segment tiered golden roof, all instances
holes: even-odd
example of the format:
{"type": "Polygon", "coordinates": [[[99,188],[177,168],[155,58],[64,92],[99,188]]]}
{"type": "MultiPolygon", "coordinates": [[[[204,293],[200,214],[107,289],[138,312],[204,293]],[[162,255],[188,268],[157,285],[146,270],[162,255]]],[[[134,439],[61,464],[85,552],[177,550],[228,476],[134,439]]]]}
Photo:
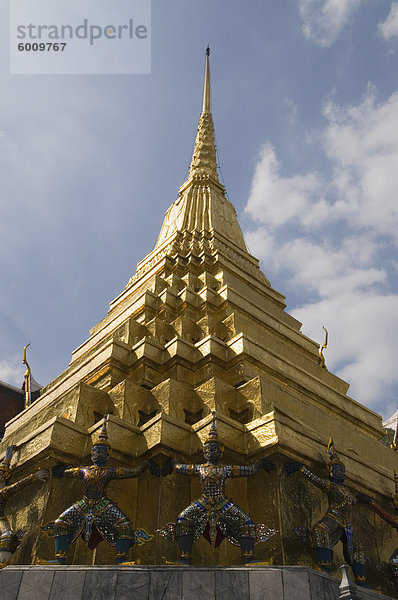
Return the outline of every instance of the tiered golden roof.
{"type": "MultiPolygon", "coordinates": [[[[301,324],[285,311],[284,296],[274,290],[246,246],[234,209],[218,179],[213,119],[210,110],[210,73],[207,53],[203,105],[188,179],[180,188],[177,200],[169,207],[154,250],[138,264],[136,272],[120,295],[111,303],[108,315],[90,331],[90,337],[73,352],[69,368],[42,390],[41,397],[7,425],[3,446],[19,444],[18,466],[22,472],[61,461],[78,465],[88,459],[92,443],[99,437],[102,415],[110,413],[107,429],[114,462],[129,465],[150,456],[161,462],[164,456],[174,455],[187,462],[198,459],[211,422],[211,410],[217,410],[217,428],[225,446],[225,456],[239,463],[271,455],[278,465],[293,458],[321,469],[325,464],[325,446],[331,433],[345,465],[351,486],[380,496],[380,501],[393,494],[395,453],[380,443],[383,433],[381,417],[347,396],[348,384],[320,365],[318,344],[301,333],[301,324]]],[[[281,564],[294,560],[289,539],[292,528],[315,520],[322,504],[322,496],[282,476],[279,468],[272,476],[262,472],[249,480],[232,481],[228,492],[258,522],[264,522],[280,531],[262,550],[262,558],[281,564]]],[[[197,482],[186,478],[159,480],[147,474],[113,491],[115,500],[138,525],[152,532],[173,518],[195,497],[197,482]]],[[[76,498],[76,486],[66,487],[63,480],[52,480],[50,488],[30,491],[41,524],[54,518],[76,498]]],[[[216,552],[200,541],[195,547],[194,562],[230,564],[239,561],[239,551],[223,543],[216,552]]],[[[395,543],[387,527],[378,535],[373,518],[359,512],[362,522],[360,529],[368,529],[377,540],[379,557],[388,560],[395,543]]],[[[172,550],[164,540],[144,546],[142,562],[159,563],[172,550]]],[[[52,556],[52,550],[32,521],[28,541],[34,542],[32,555],[52,556]]],[[[67,562],[91,563],[91,554],[80,544],[67,562]]],[[[31,545],[25,542],[15,556],[15,561],[31,562],[31,545]]],[[[97,563],[114,561],[104,544],[97,551],[97,563]]],[[[20,509],[17,526],[26,527],[29,509],[20,509]]],[[[302,555],[300,565],[309,559],[302,555]]]]}

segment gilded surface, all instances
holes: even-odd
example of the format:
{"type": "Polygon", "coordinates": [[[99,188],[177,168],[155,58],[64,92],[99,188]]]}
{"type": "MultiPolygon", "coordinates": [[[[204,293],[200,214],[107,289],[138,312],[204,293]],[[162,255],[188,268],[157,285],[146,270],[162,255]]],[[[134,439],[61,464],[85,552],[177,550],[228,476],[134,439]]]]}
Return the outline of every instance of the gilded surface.
{"type": "MultiPolygon", "coordinates": [[[[196,463],[210,424],[210,411],[216,409],[220,436],[226,448],[222,463],[247,464],[257,458],[270,457],[279,468],[271,474],[262,473],[245,481],[232,480],[226,484],[226,492],[257,522],[264,522],[279,531],[267,545],[258,546],[257,558],[277,564],[313,564],[315,560],[311,546],[301,540],[326,511],[326,501],[321,492],[295,474],[289,478],[281,473],[280,464],[296,459],[324,477],[325,444],[332,433],[347,467],[347,484],[355,491],[367,492],[388,510],[394,493],[393,473],[398,455],[381,443],[383,433],[381,417],[347,396],[348,384],[319,365],[318,345],[300,333],[300,324],[284,311],[283,298],[258,273],[257,262],[246,251],[234,210],[214,176],[214,157],[211,125],[208,114],[201,119],[191,176],[165,222],[157,248],[141,264],[125,291],[112,304],[107,317],[92,330],[91,338],[76,351],[70,367],[45,389],[41,397],[8,424],[2,446],[18,444],[14,460],[16,480],[40,467],[47,468],[62,462],[75,466],[86,463],[103,414],[108,412],[112,465],[130,467],[149,457],[161,464],[172,454],[184,463],[196,463]],[[176,222],[183,230],[166,242],[176,222]]],[[[110,484],[110,495],[128,516],[152,534],[201,494],[197,479],[173,476],[161,481],[147,472],[137,481],[110,484]]],[[[12,560],[17,564],[28,564],[36,557],[53,558],[52,542],[40,533],[38,527],[55,518],[79,496],[79,482],[50,479],[48,485],[26,489],[25,499],[11,498],[6,510],[12,528],[27,530],[12,560]]],[[[365,507],[358,507],[352,522],[364,546],[370,564],[388,560],[397,545],[396,532],[365,507]]],[[[224,543],[214,550],[200,538],[192,551],[195,564],[239,564],[240,550],[224,543]]],[[[176,549],[166,540],[158,539],[133,550],[133,558],[141,558],[144,564],[162,564],[164,555],[172,559],[176,549]]],[[[67,563],[98,564],[113,563],[114,556],[104,543],[98,547],[95,557],[80,541],[68,552],[67,563]]],[[[343,560],[340,549],[336,547],[334,568],[343,560]]]]}

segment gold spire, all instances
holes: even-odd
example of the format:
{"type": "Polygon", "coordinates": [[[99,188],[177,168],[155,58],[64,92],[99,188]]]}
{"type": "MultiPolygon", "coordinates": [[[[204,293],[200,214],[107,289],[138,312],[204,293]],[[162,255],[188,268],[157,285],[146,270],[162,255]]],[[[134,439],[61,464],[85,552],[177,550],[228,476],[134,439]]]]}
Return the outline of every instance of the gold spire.
{"type": "Polygon", "coordinates": [[[209,45],[206,49],[206,61],[205,78],[204,85],[203,102],[202,113],[211,113],[210,104],[210,70],[209,63],[210,49],[209,45]]]}
{"type": "Polygon", "coordinates": [[[193,155],[190,167],[188,180],[180,187],[178,199],[171,206],[167,212],[156,244],[155,249],[161,245],[178,231],[183,232],[216,232],[229,240],[235,246],[246,252],[247,250],[240,227],[237,220],[235,209],[226,197],[224,188],[219,181],[217,170],[217,158],[213,120],[211,112],[210,77],[210,69],[209,62],[210,48],[207,46],[203,96],[202,111],[199,121],[193,155]]]}
{"type": "Polygon", "coordinates": [[[201,175],[208,175],[214,178],[218,182],[216,149],[213,119],[210,110],[210,68],[209,63],[210,47],[206,48],[206,62],[204,83],[202,112],[198,126],[194,150],[189,173],[190,176],[201,175]]]}

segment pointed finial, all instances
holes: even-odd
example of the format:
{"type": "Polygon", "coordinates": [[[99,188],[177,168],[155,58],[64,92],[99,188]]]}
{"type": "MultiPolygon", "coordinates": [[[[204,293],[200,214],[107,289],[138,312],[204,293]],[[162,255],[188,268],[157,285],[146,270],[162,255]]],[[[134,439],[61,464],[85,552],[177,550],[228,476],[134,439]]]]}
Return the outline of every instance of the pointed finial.
{"type": "Polygon", "coordinates": [[[216,412],[214,409],[212,412],[212,422],[209,434],[209,437],[214,438],[218,438],[218,433],[216,429],[216,412]]]}
{"type": "Polygon", "coordinates": [[[206,58],[205,79],[204,83],[203,102],[202,113],[211,113],[210,106],[210,71],[209,62],[210,48],[211,47],[207,46],[206,51],[206,58]]]}
{"type": "MultiPolygon", "coordinates": [[[[202,112],[199,121],[194,150],[189,172],[190,176],[198,175],[201,176],[210,176],[218,182],[216,147],[215,142],[214,126],[210,108],[210,79],[209,56],[209,46],[206,50],[206,64],[204,84],[202,112]]],[[[198,215],[197,209],[195,209],[196,213],[194,219],[197,223],[198,215]]]]}
{"type": "Polygon", "coordinates": [[[340,593],[339,600],[347,599],[345,600],[359,600],[360,596],[358,595],[356,585],[353,584],[349,578],[347,565],[343,564],[340,568],[341,569],[342,577],[339,587],[340,593]]]}
{"type": "Polygon", "coordinates": [[[331,460],[335,457],[336,453],[334,445],[334,441],[332,436],[330,436],[329,441],[327,446],[326,451],[329,455],[330,460],[331,460]]]}
{"type": "Polygon", "coordinates": [[[104,415],[103,418],[103,422],[101,430],[98,441],[95,442],[94,446],[97,445],[105,445],[109,447],[108,437],[107,432],[107,423],[108,415],[104,415]]]}
{"type": "Polygon", "coordinates": [[[333,465],[340,465],[344,466],[343,462],[341,461],[340,457],[336,451],[334,441],[332,436],[330,436],[326,451],[329,455],[329,459],[330,463],[326,467],[329,474],[333,471],[332,470],[333,465]]]}
{"type": "Polygon", "coordinates": [[[219,439],[218,438],[218,433],[216,427],[216,412],[214,409],[212,412],[212,420],[208,436],[205,440],[204,444],[211,442],[216,442],[220,443],[219,439]]]}

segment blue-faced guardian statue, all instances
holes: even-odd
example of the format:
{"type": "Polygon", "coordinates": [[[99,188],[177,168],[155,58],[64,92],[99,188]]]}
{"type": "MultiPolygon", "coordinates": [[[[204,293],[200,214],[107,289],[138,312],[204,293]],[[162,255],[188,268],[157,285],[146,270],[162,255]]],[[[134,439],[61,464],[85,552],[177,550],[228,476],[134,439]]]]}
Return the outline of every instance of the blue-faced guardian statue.
{"type": "Polygon", "coordinates": [[[54,521],[43,528],[46,532],[51,532],[55,539],[55,561],[61,564],[65,564],[67,551],[71,543],[81,535],[90,549],[95,549],[103,539],[116,549],[116,564],[122,564],[128,561],[128,550],[134,543],[138,545],[152,538],[144,529],[134,531],[131,522],[118,506],[107,497],[106,489],[110,481],[117,479],[124,479],[137,477],[146,470],[149,465],[147,460],[135,468],[113,467],[107,467],[109,445],[106,427],[106,416],[98,441],[93,445],[92,454],[92,465],[73,468],[67,468],[65,464],[53,468],[54,477],[75,478],[82,480],[84,488],[84,493],[83,497],[66,510],[54,521]]]}

